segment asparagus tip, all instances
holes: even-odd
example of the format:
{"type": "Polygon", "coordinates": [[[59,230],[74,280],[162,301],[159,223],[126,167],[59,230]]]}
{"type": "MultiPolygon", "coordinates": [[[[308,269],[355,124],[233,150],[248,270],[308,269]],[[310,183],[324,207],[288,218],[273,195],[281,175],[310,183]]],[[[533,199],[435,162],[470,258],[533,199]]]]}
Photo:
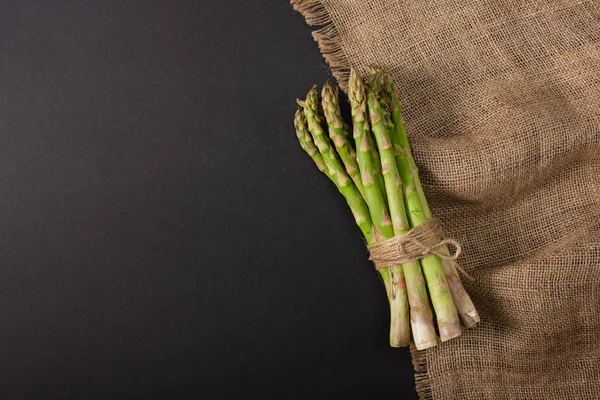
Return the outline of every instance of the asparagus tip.
{"type": "Polygon", "coordinates": [[[355,102],[359,103],[363,100],[365,87],[361,77],[355,69],[351,67],[350,75],[348,83],[348,95],[352,106],[355,107],[355,102]]]}

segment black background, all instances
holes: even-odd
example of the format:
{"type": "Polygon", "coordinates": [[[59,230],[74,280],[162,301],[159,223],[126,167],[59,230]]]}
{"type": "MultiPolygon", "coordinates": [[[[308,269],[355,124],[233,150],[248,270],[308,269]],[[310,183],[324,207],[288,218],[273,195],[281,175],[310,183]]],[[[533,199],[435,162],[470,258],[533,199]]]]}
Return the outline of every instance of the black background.
{"type": "Polygon", "coordinates": [[[306,24],[285,1],[4,1],[0,8],[0,399],[254,398],[414,398],[414,378],[408,350],[387,347],[388,316],[384,290],[367,258],[362,239],[341,196],[297,145],[292,126],[295,98],[303,96],[313,83],[323,83],[330,75],[306,24]]]}

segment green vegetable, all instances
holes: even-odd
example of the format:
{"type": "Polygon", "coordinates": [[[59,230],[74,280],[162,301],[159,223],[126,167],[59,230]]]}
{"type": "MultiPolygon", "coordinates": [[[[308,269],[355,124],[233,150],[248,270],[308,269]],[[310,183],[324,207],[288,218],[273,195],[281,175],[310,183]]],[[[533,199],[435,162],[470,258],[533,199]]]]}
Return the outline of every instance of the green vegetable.
{"type": "MultiPolygon", "coordinates": [[[[384,194],[385,188],[380,187],[378,183],[373,177],[375,173],[374,165],[382,165],[379,159],[373,159],[374,154],[370,139],[370,128],[367,113],[367,101],[364,84],[361,78],[353,71],[350,76],[348,96],[351,106],[357,157],[359,168],[361,175],[367,203],[375,226],[377,241],[388,239],[394,236],[394,229],[384,194]]],[[[408,300],[402,267],[398,265],[382,270],[389,275],[389,280],[385,280],[391,311],[390,345],[394,347],[407,346],[410,342],[410,329],[408,300]]]]}
{"type": "Polygon", "coordinates": [[[324,85],[322,91],[322,106],[325,118],[329,127],[329,135],[335,147],[337,152],[345,166],[346,171],[363,197],[364,197],[364,191],[361,180],[356,158],[356,154],[348,139],[347,125],[344,123],[339,106],[339,96],[337,87],[328,80],[324,85]]]}
{"type": "MultiPolygon", "coordinates": [[[[379,72],[370,76],[368,83],[370,89],[368,93],[368,108],[373,132],[378,146],[389,206],[395,235],[403,234],[410,230],[410,225],[407,217],[403,199],[403,183],[396,164],[391,138],[394,133],[394,126],[386,110],[386,99],[382,94],[383,74],[379,72]]],[[[418,260],[402,264],[406,284],[410,311],[411,327],[415,344],[418,349],[423,349],[435,346],[438,342],[424,278],[418,260]]]]}
{"type": "MultiPolygon", "coordinates": [[[[398,94],[390,77],[377,69],[371,67],[366,86],[355,70],[351,70],[348,96],[352,113],[352,126],[348,125],[341,116],[338,89],[329,81],[323,86],[321,102],[316,86],[311,89],[295,114],[294,123],[300,145],[324,174],[328,176],[345,198],[366,241],[370,245],[404,234],[432,217],[426,200],[404,127],[398,94]],[[321,125],[327,123],[329,138],[321,125]],[[354,145],[349,139],[351,129],[354,145]]],[[[430,302],[435,312],[440,339],[444,341],[461,335],[458,314],[468,328],[479,322],[479,317],[457,274],[454,264],[433,254],[429,254],[418,260],[378,270],[385,286],[390,308],[390,346],[397,347],[409,345],[411,334],[418,350],[437,345],[437,339],[430,302]]],[[[450,254],[445,245],[441,251],[450,254]]]]}
{"type": "MultiPolygon", "coordinates": [[[[392,136],[395,140],[398,168],[403,168],[411,188],[410,192],[414,189],[421,205],[424,219],[428,219],[432,217],[420,180],[417,168],[413,158],[405,128],[399,97],[393,81],[389,75],[382,73],[383,77],[383,87],[389,101],[390,109],[390,113],[395,130],[395,135],[392,136]]],[[[457,271],[452,262],[448,260],[442,260],[444,270],[449,288],[458,312],[465,326],[468,328],[475,326],[480,320],[479,316],[473,303],[465,289],[461,281],[457,271]]],[[[442,252],[449,256],[450,253],[447,246],[443,246],[442,252]]]]}
{"type": "Polygon", "coordinates": [[[294,124],[296,129],[296,133],[301,146],[313,160],[321,172],[323,172],[332,180],[339,190],[344,196],[367,243],[374,243],[373,226],[367,205],[364,201],[362,196],[345,171],[341,169],[339,163],[332,162],[331,158],[325,159],[320,151],[315,145],[312,137],[308,130],[307,122],[302,108],[298,108],[295,115],[294,124]]]}

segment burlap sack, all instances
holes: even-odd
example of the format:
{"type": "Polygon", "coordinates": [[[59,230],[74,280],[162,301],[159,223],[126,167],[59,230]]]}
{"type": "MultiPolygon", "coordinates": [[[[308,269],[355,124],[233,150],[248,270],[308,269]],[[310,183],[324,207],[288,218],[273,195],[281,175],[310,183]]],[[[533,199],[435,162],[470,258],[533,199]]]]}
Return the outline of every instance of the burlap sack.
{"type": "Polygon", "coordinates": [[[434,214],[441,219],[445,233],[463,243],[462,265],[477,281],[464,283],[481,313],[482,323],[459,338],[427,351],[413,353],[418,393],[422,399],[599,399],[600,395],[600,5],[597,0],[471,0],[459,1],[437,0],[370,1],[350,0],[292,0],[309,24],[320,26],[313,34],[336,77],[344,88],[350,66],[364,71],[364,65],[376,65],[390,72],[398,85],[415,156],[434,214]]]}

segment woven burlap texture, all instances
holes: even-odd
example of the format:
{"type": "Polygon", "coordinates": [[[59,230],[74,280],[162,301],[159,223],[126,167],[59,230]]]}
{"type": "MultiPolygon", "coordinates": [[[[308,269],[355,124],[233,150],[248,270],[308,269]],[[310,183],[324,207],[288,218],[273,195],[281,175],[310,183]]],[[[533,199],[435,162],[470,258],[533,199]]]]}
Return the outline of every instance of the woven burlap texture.
{"type": "Polygon", "coordinates": [[[461,266],[477,280],[464,282],[483,318],[477,329],[465,330],[461,337],[424,352],[412,351],[418,392],[422,399],[600,399],[600,8],[598,1],[532,0],[435,0],[369,1],[299,0],[291,2],[315,28],[314,36],[339,83],[345,89],[350,66],[363,72],[366,65],[378,66],[391,73],[398,86],[414,153],[434,215],[440,219],[444,232],[462,244],[461,266]]]}

